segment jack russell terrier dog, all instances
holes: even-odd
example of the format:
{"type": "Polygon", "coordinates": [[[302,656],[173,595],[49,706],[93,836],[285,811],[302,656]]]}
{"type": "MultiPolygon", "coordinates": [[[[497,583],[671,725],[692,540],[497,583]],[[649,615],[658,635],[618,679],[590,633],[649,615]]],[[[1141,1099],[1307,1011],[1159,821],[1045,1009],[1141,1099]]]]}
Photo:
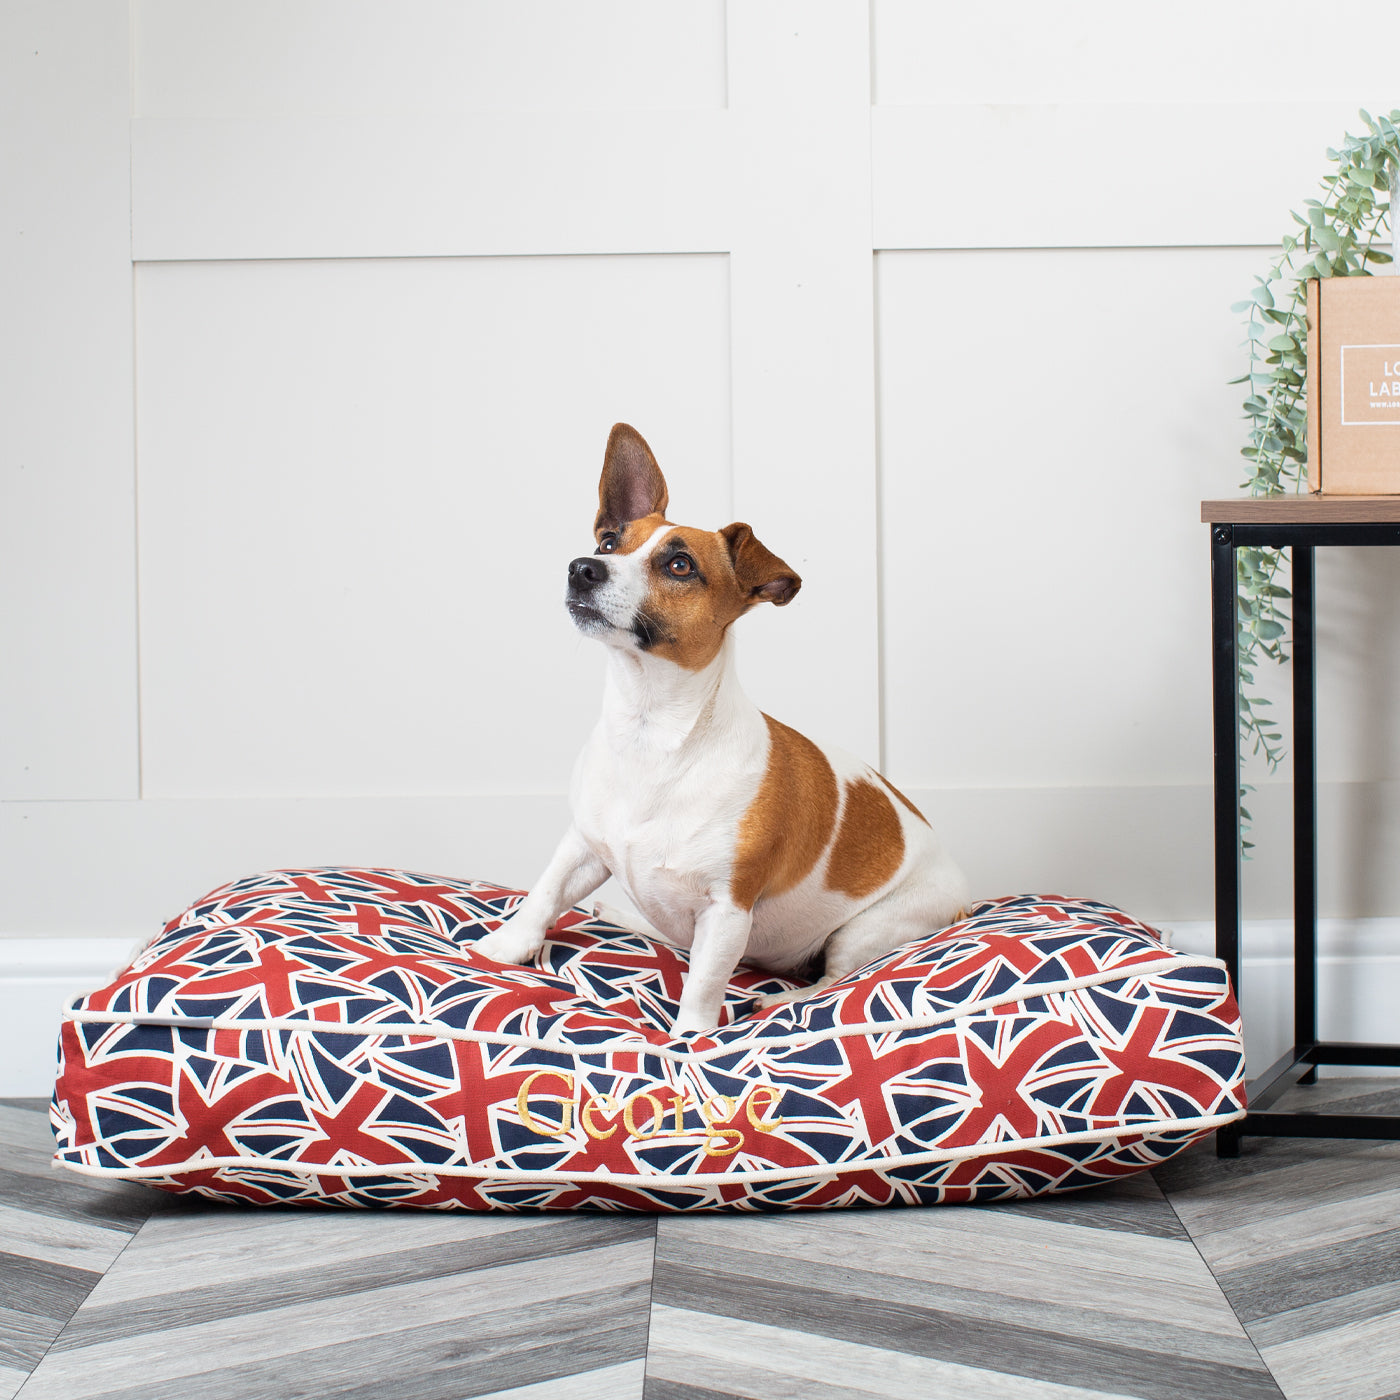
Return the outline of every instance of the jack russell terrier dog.
{"type": "Polygon", "coordinates": [[[606,644],[608,664],[602,716],[576,763],[571,790],[573,822],[535,886],[509,920],[474,947],[495,962],[524,963],[536,957],[554,920],[613,876],[663,940],[690,949],[690,965],[673,1031],[678,1035],[717,1027],[728,983],[740,959],[780,973],[803,969],[823,954],[822,976],[814,984],[759,1001],[762,1007],[812,994],[908,940],[927,936],[959,918],[969,901],[965,881],[918,810],[878,773],[855,757],[819,746],[757,709],[738,684],[730,625],[756,604],[789,604],[802,582],[740,522],[712,532],[667,521],[668,488],[649,446],[633,427],[618,423],[608,439],[595,524],[596,554],[570,562],[565,603],[579,631],[606,644]]]}

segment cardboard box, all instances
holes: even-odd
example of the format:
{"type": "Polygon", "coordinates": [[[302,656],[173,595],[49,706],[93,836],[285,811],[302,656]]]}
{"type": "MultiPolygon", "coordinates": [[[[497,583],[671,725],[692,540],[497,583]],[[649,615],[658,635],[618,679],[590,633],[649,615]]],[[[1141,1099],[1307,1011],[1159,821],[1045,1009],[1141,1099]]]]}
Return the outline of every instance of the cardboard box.
{"type": "Polygon", "coordinates": [[[1307,403],[1309,489],[1314,492],[1343,495],[1400,494],[1400,276],[1315,278],[1307,283],[1308,346],[1307,403]]]}

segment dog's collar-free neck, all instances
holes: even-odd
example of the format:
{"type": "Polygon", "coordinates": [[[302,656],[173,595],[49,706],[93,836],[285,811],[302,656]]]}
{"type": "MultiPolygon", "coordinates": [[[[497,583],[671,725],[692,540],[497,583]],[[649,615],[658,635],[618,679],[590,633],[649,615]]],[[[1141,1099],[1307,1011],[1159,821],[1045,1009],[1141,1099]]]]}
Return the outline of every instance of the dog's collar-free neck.
{"type": "Polygon", "coordinates": [[[602,724],[613,746],[634,749],[640,745],[675,751],[704,734],[731,709],[746,702],[737,678],[733,636],[726,635],[715,658],[699,671],[691,671],[671,661],[636,650],[608,647],[602,724]]]}

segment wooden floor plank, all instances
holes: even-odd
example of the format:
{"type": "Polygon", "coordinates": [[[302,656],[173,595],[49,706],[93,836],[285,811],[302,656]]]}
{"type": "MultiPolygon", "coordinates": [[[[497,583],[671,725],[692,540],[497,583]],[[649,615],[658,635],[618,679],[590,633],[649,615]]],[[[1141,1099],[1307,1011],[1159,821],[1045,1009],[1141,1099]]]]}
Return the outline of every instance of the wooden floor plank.
{"type": "MultiPolygon", "coordinates": [[[[755,1388],[742,1397],[731,1391],[723,1391],[653,1375],[648,1377],[644,1391],[644,1400],[752,1400],[753,1396],[767,1395],[767,1391],[762,1388],[762,1380],[754,1380],[755,1388]]],[[[840,1391],[815,1383],[808,1383],[808,1388],[804,1391],[803,1400],[869,1400],[868,1393],[864,1395],[844,1388],[840,1391]]],[[[742,1370],[738,1363],[733,1363],[736,1372],[742,1370]]]]}
{"type": "Polygon", "coordinates": [[[1279,1200],[1276,1209],[1260,1218],[1252,1216],[1237,1225],[1199,1232],[1211,1237],[1212,1267],[1217,1271],[1241,1271],[1257,1265],[1270,1266],[1277,1257],[1281,1247],[1342,1251],[1400,1219],[1400,1169],[1393,1186],[1382,1181],[1353,1185],[1338,1198],[1318,1197],[1279,1200]]]}
{"type": "Polygon", "coordinates": [[[7,1204],[0,1204],[0,1253],[17,1255],[101,1274],[129,1242],[132,1230],[24,1210],[7,1204]]]}
{"type": "Polygon", "coordinates": [[[217,1252],[193,1230],[185,1231],[198,1263],[189,1267],[169,1258],[182,1233],[161,1219],[159,1236],[148,1252],[145,1234],[66,1329],[55,1350],[63,1351],[220,1319],[259,1313],[493,1269],[499,1265],[536,1266],[543,1279],[557,1263],[577,1253],[640,1240],[650,1250],[650,1222],[616,1217],[559,1217],[543,1220],[469,1216],[412,1221],[407,1248],[393,1248],[401,1237],[392,1213],[327,1218],[319,1213],[264,1217],[245,1241],[226,1232],[223,1221],[214,1221],[223,1249],[217,1252]],[[268,1269],[256,1246],[269,1225],[280,1226],[276,1269],[268,1269]],[[168,1264],[164,1272],[145,1257],[149,1252],[168,1264]]]}
{"type": "Polygon", "coordinates": [[[1223,1393],[1245,1400],[1250,1397],[1277,1397],[1278,1391],[1260,1365],[1231,1365],[1147,1349],[1130,1341],[1116,1342],[1050,1332],[1007,1320],[978,1319],[915,1304],[871,1300],[851,1293],[765,1283],[761,1289],[743,1290],[736,1279],[685,1267],[664,1268],[659,1261],[652,1293],[656,1302],[733,1320],[752,1315],[787,1331],[806,1334],[813,1343],[830,1341],[910,1355],[985,1371],[1160,1400],[1214,1400],[1223,1393]]]}
{"type": "MultiPolygon", "coordinates": [[[[1275,1397],[1280,1393],[1193,1245],[1160,1218],[1169,1207],[1151,1182],[1139,1188],[1145,1230],[1111,1228],[1088,1207],[1078,1224],[1063,1211],[1045,1212],[1038,1201],[1007,1209],[961,1208],[762,1217],[675,1217],[658,1222],[652,1351],[658,1307],[735,1322],[753,1320],[812,1340],[906,1355],[1019,1382],[1179,1400],[1194,1396],[1275,1397]]],[[[726,1380],[722,1353],[701,1384],[747,1394],[735,1375],[726,1380]]],[[[793,1379],[851,1389],[849,1375],[800,1372],[793,1379]]],[[[652,1368],[648,1378],[693,1384],[682,1372],[652,1368]]],[[[1113,1210],[1132,1212],[1120,1197],[1113,1210]]]]}
{"type": "Polygon", "coordinates": [[[1088,1297],[1079,1306],[1050,1301],[1023,1293],[1001,1292],[992,1287],[968,1287],[947,1281],[960,1272],[958,1258],[950,1257],[938,1274],[922,1276],[911,1270],[879,1272],[878,1261],[861,1261],[853,1254],[843,1262],[817,1262],[809,1252],[795,1258],[671,1242],[664,1251],[663,1273],[674,1263],[700,1272],[742,1279],[743,1295],[760,1298],[768,1285],[814,1290],[832,1297],[848,1296],[862,1307],[906,1306],[927,1310],[933,1316],[995,1326],[1013,1315],[1019,1327],[1035,1333],[1109,1345],[1128,1343],[1141,1349],[1219,1365],[1251,1367],[1256,1364],[1255,1352],[1244,1332],[1223,1308],[1201,1328],[1190,1326],[1164,1309],[1149,1309],[1150,1315],[1129,1317],[1115,1307],[1111,1295],[1088,1297]]]}
{"type": "Polygon", "coordinates": [[[1191,1149],[1188,1161],[1175,1161],[1158,1170],[1158,1178],[1192,1239],[1251,1226],[1269,1227],[1270,1223],[1329,1202],[1359,1198],[1392,1188],[1400,1172],[1400,1143],[1345,1143],[1336,1139],[1245,1139],[1239,1159],[1217,1159],[1206,1145],[1191,1149]]]}
{"type": "MultiPolygon", "coordinates": [[[[1154,1173],[1258,1349],[1291,1400],[1371,1400],[1395,1392],[1400,1378],[1400,1224],[1400,1143],[1327,1139],[1245,1138],[1238,1159],[1218,1159],[1204,1143],[1154,1173]]],[[[1352,1083],[1327,1079],[1316,1086],[1296,1086],[1279,1104],[1290,1109],[1394,1110],[1395,1081],[1352,1083]]]]}
{"type": "Polygon", "coordinates": [[[46,1161],[42,1172],[17,1172],[0,1169],[0,1201],[11,1207],[67,1221],[81,1222],[134,1234],[162,1204],[160,1194],[133,1183],[100,1183],[95,1186],[79,1176],[55,1171],[46,1161]]]}
{"type": "Polygon", "coordinates": [[[102,1277],[99,1272],[74,1268],[45,1260],[10,1254],[0,1254],[0,1306],[8,1310],[22,1309],[39,1317],[67,1320],[102,1277]]]}
{"type": "Polygon", "coordinates": [[[65,1320],[23,1307],[15,1308],[0,1308],[0,1366],[27,1372],[37,1365],[61,1330],[65,1320]]]}
{"type": "Polygon", "coordinates": [[[1352,1292],[1303,1307],[1284,1311],[1250,1323],[1249,1332],[1261,1350],[1321,1333],[1330,1332],[1348,1325],[1386,1317],[1396,1319],[1400,1328],[1400,1284],[1391,1283],[1352,1292]]]}
{"type": "Polygon", "coordinates": [[[1372,1231],[1341,1243],[1290,1249],[1289,1243],[1281,1240],[1274,1258],[1263,1258],[1244,1268],[1216,1270],[1235,1310],[1245,1325],[1282,1313],[1334,1300],[1384,1285],[1400,1284],[1400,1228],[1385,1228],[1372,1217],[1372,1231]]]}
{"type": "MultiPolygon", "coordinates": [[[[540,1389],[572,1387],[574,1379],[643,1362],[647,1329],[645,1284],[591,1288],[587,1293],[414,1325],[403,1315],[394,1329],[282,1354],[276,1333],[264,1335],[267,1355],[152,1381],[105,1371],[88,1374],[82,1385],[61,1393],[75,1400],[189,1400],[260,1400],[292,1394],[326,1400],[466,1400],[524,1386],[540,1389]]],[[[26,1397],[45,1373],[42,1365],[26,1390],[26,1397]]],[[[51,1392],[40,1385],[36,1393],[48,1397],[51,1392]]]]}
{"type": "Polygon", "coordinates": [[[124,1259],[122,1270],[104,1284],[104,1298],[113,1303],[143,1299],[189,1285],[202,1287],[220,1279],[234,1278],[253,1283],[286,1272],[303,1272],[309,1252],[326,1268],[376,1255],[443,1244],[466,1243],[547,1226],[561,1217],[450,1212],[252,1208],[211,1203],[194,1197],[176,1197],[166,1210],[152,1216],[141,1232],[141,1247],[124,1259]]]}
{"type": "Polygon", "coordinates": [[[747,1400],[924,1400],[945,1396],[966,1400],[1120,1400],[1124,1393],[1062,1384],[961,1364],[940,1358],[786,1328],[766,1320],[737,1319],[661,1305],[653,1311],[646,1400],[707,1400],[711,1397],[743,1397],[747,1400]]]}
{"type": "MultiPolygon", "coordinates": [[[[104,1315],[91,1327],[81,1310],[63,1339],[64,1345],[49,1352],[25,1388],[25,1400],[113,1395],[186,1396],[195,1392],[209,1400],[279,1394],[277,1376],[296,1376],[304,1394],[353,1398],[392,1394],[405,1400],[470,1395],[637,1359],[643,1355],[653,1245],[646,1219],[621,1222],[643,1228],[625,1241],[472,1269],[470,1243],[457,1244],[458,1271],[405,1282],[376,1283],[373,1257],[365,1259],[362,1287],[348,1294],[339,1280],[330,1280],[326,1295],[265,1307],[256,1282],[246,1289],[244,1309],[209,1318],[197,1285],[160,1298],[163,1306],[143,1319],[143,1329],[129,1332],[104,1308],[104,1284],[95,1289],[87,1306],[104,1315]]],[[[319,1273],[314,1249],[306,1256],[303,1272],[313,1284],[319,1273]]],[[[140,1256],[142,1240],[139,1235],[122,1259],[140,1256]]],[[[593,1221],[569,1216],[563,1223],[587,1226],[593,1221]]],[[[121,1262],[107,1277],[120,1280],[121,1262]]]]}
{"type": "Polygon", "coordinates": [[[858,1212],[762,1217],[679,1217],[659,1222],[658,1261],[670,1258],[680,1243],[752,1252],[761,1271],[763,1255],[914,1280],[922,1290],[944,1290],[955,1305],[970,1308],[978,1297],[996,1316],[1005,1316],[1008,1302],[1080,1311],[1102,1310],[1120,1327],[1169,1319],[1176,1325],[1244,1341],[1245,1335],[1189,1242],[1079,1227],[1044,1218],[1037,1203],[1028,1203],[1018,1211],[990,1212],[977,1207],[888,1212],[858,1212]]]}
{"type": "Polygon", "coordinates": [[[1290,1400],[1373,1400],[1393,1394],[1400,1377],[1400,1324],[1392,1313],[1267,1347],[1268,1362],[1290,1400]]]}
{"type": "Polygon", "coordinates": [[[0,1261],[0,1397],[14,1393],[44,1355],[155,1206],[154,1194],[125,1183],[93,1190],[77,1177],[60,1177],[52,1169],[53,1140],[45,1101],[8,1101],[0,1105],[0,1261]]]}
{"type": "Polygon", "coordinates": [[[620,1364],[565,1377],[556,1377],[540,1382],[516,1386],[475,1397],[474,1400],[641,1400],[645,1379],[645,1359],[640,1358],[620,1364]]]}
{"type": "MultiPolygon", "coordinates": [[[[1149,1173],[1144,1172],[1106,1186],[1042,1198],[1035,1202],[1034,1209],[1038,1218],[1082,1227],[1150,1235],[1186,1241],[1190,1237],[1149,1173]]],[[[1025,1213],[1027,1202],[978,1207],[993,1213],[1025,1213]]]]}
{"type": "Polygon", "coordinates": [[[0,1100],[0,1162],[11,1152],[39,1153],[40,1158],[51,1158],[54,1148],[48,1101],[35,1098],[30,1100],[0,1100]]]}
{"type": "Polygon", "coordinates": [[[164,1198],[162,1194],[129,1182],[108,1181],[55,1170],[53,1163],[55,1144],[49,1120],[47,1100],[0,1100],[0,1206],[61,1220],[134,1233],[164,1198]]]}

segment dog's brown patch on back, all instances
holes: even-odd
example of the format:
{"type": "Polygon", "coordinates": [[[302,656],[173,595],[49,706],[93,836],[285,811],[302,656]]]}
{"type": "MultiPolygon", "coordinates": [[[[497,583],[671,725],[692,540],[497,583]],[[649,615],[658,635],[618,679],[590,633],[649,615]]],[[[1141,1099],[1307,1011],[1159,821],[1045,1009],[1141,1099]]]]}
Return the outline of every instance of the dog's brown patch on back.
{"type": "Polygon", "coordinates": [[[858,778],[847,783],[845,806],[835,844],[829,860],[825,881],[827,887],[857,899],[874,892],[893,878],[904,858],[904,840],[900,820],[888,797],[871,782],[858,778]]]}
{"type": "Polygon", "coordinates": [[[839,794],[838,782],[827,758],[818,747],[802,735],[766,715],[770,739],[768,765],[758,793],[740,823],[734,870],[731,880],[731,897],[740,908],[751,909],[759,898],[776,896],[796,886],[815,866],[827,844],[834,826],[839,794]]]}
{"type": "Polygon", "coordinates": [[[926,826],[930,825],[927,819],[917,807],[898,789],[886,778],[877,772],[876,775],[880,781],[898,800],[908,811],[926,826]]]}

